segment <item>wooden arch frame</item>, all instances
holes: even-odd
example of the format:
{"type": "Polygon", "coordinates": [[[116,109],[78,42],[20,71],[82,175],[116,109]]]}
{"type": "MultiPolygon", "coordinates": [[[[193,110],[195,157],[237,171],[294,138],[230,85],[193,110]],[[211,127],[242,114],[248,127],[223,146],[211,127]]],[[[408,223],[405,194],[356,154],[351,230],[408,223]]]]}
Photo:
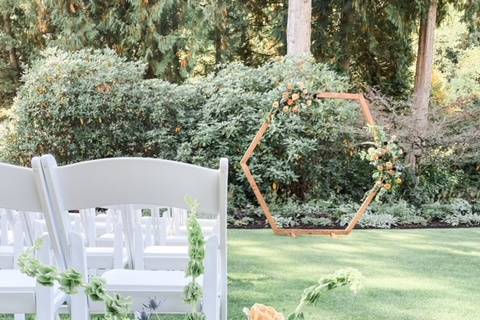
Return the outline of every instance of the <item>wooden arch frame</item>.
{"type": "MultiPolygon", "coordinates": [[[[240,162],[241,166],[254,193],[275,235],[298,237],[302,235],[341,236],[345,236],[350,235],[354,228],[364,216],[368,208],[376,196],[381,187],[381,183],[377,182],[369,192],[367,196],[354,216],[345,229],[284,229],[278,226],[266,202],[264,197],[257,184],[247,163],[252,157],[257,146],[259,145],[270,126],[272,118],[272,112],[262,125],[255,136],[240,162]]],[[[362,94],[324,92],[316,94],[316,99],[339,99],[355,101],[360,105],[363,115],[368,125],[374,126],[375,122],[372,115],[367,101],[362,94]]]]}

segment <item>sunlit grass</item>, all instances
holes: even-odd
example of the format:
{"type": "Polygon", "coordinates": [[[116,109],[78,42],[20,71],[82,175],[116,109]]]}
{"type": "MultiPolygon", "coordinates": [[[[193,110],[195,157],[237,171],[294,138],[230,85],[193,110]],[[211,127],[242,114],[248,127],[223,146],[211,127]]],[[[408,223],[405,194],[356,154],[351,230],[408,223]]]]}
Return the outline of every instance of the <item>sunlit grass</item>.
{"type": "MultiPolygon", "coordinates": [[[[434,230],[357,230],[350,237],[334,239],[321,237],[286,238],[274,236],[270,230],[229,230],[229,320],[246,320],[241,309],[258,303],[270,305],[287,314],[293,310],[304,288],[311,285],[319,278],[338,269],[348,267],[357,268],[364,276],[364,287],[356,296],[344,288],[325,296],[323,302],[316,308],[307,309],[307,320],[374,320],[378,319],[405,320],[480,320],[480,229],[438,229],[434,230]]],[[[165,320],[182,319],[184,317],[161,317],[165,320]]]]}
{"type": "Polygon", "coordinates": [[[415,230],[355,231],[351,237],[336,239],[307,237],[294,239],[274,236],[269,230],[255,231],[234,230],[230,232],[230,252],[229,256],[230,274],[230,319],[244,319],[241,309],[256,302],[274,306],[286,314],[292,311],[304,288],[310,285],[323,275],[345,267],[357,268],[365,276],[364,287],[356,296],[343,289],[326,296],[323,303],[315,309],[309,309],[308,320],[369,320],[376,319],[449,320],[480,319],[480,229],[443,229],[439,230],[415,230]]]}

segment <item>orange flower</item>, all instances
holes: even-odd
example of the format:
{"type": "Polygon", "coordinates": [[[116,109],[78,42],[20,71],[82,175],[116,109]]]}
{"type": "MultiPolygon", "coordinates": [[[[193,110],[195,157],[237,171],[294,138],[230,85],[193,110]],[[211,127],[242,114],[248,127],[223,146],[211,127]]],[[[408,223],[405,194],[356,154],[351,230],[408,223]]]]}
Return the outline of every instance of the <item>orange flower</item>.
{"type": "Polygon", "coordinates": [[[274,308],[260,304],[255,304],[249,309],[245,308],[244,311],[248,318],[248,320],[285,320],[285,318],[281,313],[277,312],[274,308]]]}
{"type": "Polygon", "coordinates": [[[287,104],[290,106],[295,102],[291,99],[289,99],[288,101],[287,99],[287,104]]]}
{"type": "Polygon", "coordinates": [[[384,184],[383,186],[386,190],[390,190],[392,187],[393,186],[389,183],[384,184]]]}

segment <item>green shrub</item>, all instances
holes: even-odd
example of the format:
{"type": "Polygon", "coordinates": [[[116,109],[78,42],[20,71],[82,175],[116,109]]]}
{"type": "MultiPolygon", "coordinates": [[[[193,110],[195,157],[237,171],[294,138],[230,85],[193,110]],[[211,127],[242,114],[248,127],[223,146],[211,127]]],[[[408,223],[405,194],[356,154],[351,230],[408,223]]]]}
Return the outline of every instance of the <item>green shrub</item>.
{"type": "Polygon", "coordinates": [[[467,225],[475,225],[479,224],[479,219],[480,213],[476,211],[476,205],[473,205],[464,199],[452,199],[447,203],[443,203],[437,202],[423,205],[421,208],[421,215],[426,217],[431,220],[444,222],[450,225],[455,226],[462,224],[467,225]]]}
{"type": "Polygon", "coordinates": [[[20,89],[14,103],[13,129],[6,137],[4,158],[15,163],[28,164],[32,156],[45,153],[53,153],[60,163],[67,163],[97,158],[120,156],[147,156],[171,159],[176,157],[176,146],[181,137],[181,129],[176,118],[182,116],[188,105],[199,100],[195,89],[190,86],[179,86],[158,80],[143,80],[143,76],[145,65],[135,62],[128,62],[111,51],[85,50],[69,53],[53,49],[45,50],[43,59],[35,61],[23,79],[24,84],[20,89]]]}
{"type": "Polygon", "coordinates": [[[474,47],[465,51],[460,58],[457,66],[456,66],[454,75],[450,82],[453,93],[453,98],[456,100],[463,98],[472,97],[480,100],[480,67],[478,63],[480,56],[480,47],[474,47]]]}
{"type": "Polygon", "coordinates": [[[452,214],[451,208],[449,204],[444,204],[437,202],[433,203],[431,203],[422,205],[420,209],[421,211],[421,215],[425,217],[429,220],[434,220],[439,221],[443,219],[449,215],[452,214]]]}
{"type": "MultiPolygon", "coordinates": [[[[319,106],[299,115],[281,114],[274,121],[250,163],[253,174],[269,202],[295,195],[302,201],[309,198],[328,198],[331,193],[341,192],[359,199],[369,186],[371,171],[367,163],[354,156],[353,148],[355,136],[352,132],[355,124],[359,129],[363,126],[361,117],[358,105],[341,101],[326,100],[319,106]]],[[[288,84],[302,81],[310,92],[323,91],[348,91],[348,81],[334,72],[324,65],[306,61],[300,67],[293,61],[288,60],[280,62],[273,62],[255,69],[236,64],[226,66],[215,74],[203,79],[199,85],[207,100],[197,115],[191,116],[199,119],[196,128],[190,131],[192,137],[181,145],[182,159],[208,166],[215,166],[220,156],[227,156],[231,162],[230,181],[240,187],[234,190],[234,206],[240,208],[245,205],[244,199],[254,199],[239,163],[245,151],[271,108],[272,102],[280,97],[288,84]],[[190,159],[184,155],[191,153],[190,159]]],[[[361,131],[362,140],[367,133],[361,131]]]]}
{"type": "Polygon", "coordinates": [[[404,200],[400,200],[396,202],[379,203],[375,203],[371,206],[370,211],[378,214],[382,214],[389,215],[397,220],[398,224],[402,224],[411,225],[411,224],[418,225],[425,225],[430,221],[424,217],[419,215],[417,209],[412,205],[408,203],[404,200]]]}
{"type": "MultiPolygon", "coordinates": [[[[323,65],[307,60],[300,64],[292,60],[273,61],[257,69],[233,63],[204,78],[180,85],[157,80],[143,80],[144,64],[128,62],[109,50],[83,50],[71,53],[50,49],[43,53],[43,59],[35,61],[23,78],[23,83],[14,102],[11,125],[2,141],[2,158],[13,163],[28,164],[33,155],[52,153],[63,164],[90,159],[117,156],[149,156],[182,161],[216,168],[220,157],[230,158],[229,187],[229,224],[241,226],[266,220],[239,165],[240,160],[275,101],[279,99],[289,83],[302,82],[309,92],[328,91],[349,91],[349,81],[323,65]]],[[[250,163],[251,169],[275,216],[286,226],[297,225],[330,226],[346,220],[354,215],[365,192],[371,185],[371,167],[357,155],[362,143],[369,139],[357,104],[342,101],[323,100],[315,107],[296,114],[280,112],[275,118],[250,163]]],[[[410,183],[407,179],[404,193],[390,197],[386,203],[372,206],[363,226],[387,227],[397,224],[424,224],[430,221],[444,221],[449,214],[467,216],[477,209],[463,210],[465,202],[448,202],[455,197],[475,199],[478,187],[465,192],[464,184],[475,185],[474,180],[465,181],[467,176],[462,169],[454,170],[449,166],[451,151],[432,152],[420,165],[420,178],[410,183]],[[420,207],[418,211],[400,197],[420,207]]]]}
{"type": "MultiPolygon", "coordinates": [[[[367,212],[359,223],[359,226],[364,228],[369,227],[367,228],[389,229],[393,226],[396,226],[398,223],[398,219],[390,214],[384,214],[380,213],[376,214],[375,213],[367,212]]],[[[339,223],[342,227],[346,227],[350,222],[355,214],[348,214],[340,217],[339,223]]]]}

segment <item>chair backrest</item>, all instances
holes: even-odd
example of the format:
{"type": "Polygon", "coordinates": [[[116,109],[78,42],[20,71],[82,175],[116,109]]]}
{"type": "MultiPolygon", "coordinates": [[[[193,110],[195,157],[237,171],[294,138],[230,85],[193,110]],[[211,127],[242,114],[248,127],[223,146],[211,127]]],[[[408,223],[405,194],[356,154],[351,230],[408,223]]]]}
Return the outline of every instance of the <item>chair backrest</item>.
{"type": "Polygon", "coordinates": [[[117,158],[94,160],[58,167],[53,156],[42,156],[42,164],[47,175],[51,177],[60,188],[59,191],[64,209],[69,210],[128,204],[155,205],[163,205],[178,208],[187,208],[184,199],[186,195],[199,200],[201,211],[215,213],[219,212],[219,175],[218,170],[209,169],[188,164],[166,160],[145,158],[117,158]]]}
{"type": "MultiPolygon", "coordinates": [[[[35,215],[46,211],[44,199],[39,191],[41,180],[37,174],[36,170],[24,167],[15,166],[10,164],[0,163],[0,208],[8,210],[2,212],[3,218],[1,222],[3,231],[5,230],[4,225],[7,221],[6,216],[15,214],[15,219],[10,222],[13,226],[14,240],[14,256],[15,260],[21,252],[25,241],[25,235],[28,244],[32,244],[34,239],[33,234],[33,225],[29,218],[39,218],[35,215]]],[[[58,254],[57,259],[61,258],[58,254]]],[[[45,220],[48,220],[45,214],[45,220]]]]}
{"type": "Polygon", "coordinates": [[[43,210],[41,200],[37,192],[36,182],[34,173],[32,169],[28,168],[11,165],[3,163],[0,163],[0,208],[6,209],[10,209],[18,211],[27,211],[42,212],[43,210]]]}
{"type": "Polygon", "coordinates": [[[66,211],[120,205],[145,205],[181,208],[186,209],[185,197],[189,196],[197,200],[200,204],[199,211],[219,216],[220,236],[220,249],[225,260],[222,264],[226,267],[226,208],[228,160],[224,159],[220,160],[220,168],[216,170],[183,163],[159,159],[141,158],[116,158],[88,161],[59,167],[52,155],[41,156],[41,164],[45,181],[44,188],[48,194],[51,205],[52,215],[56,216],[56,233],[60,238],[60,244],[67,260],[69,259],[68,247],[69,241],[68,236],[70,225],[66,211]]]}

